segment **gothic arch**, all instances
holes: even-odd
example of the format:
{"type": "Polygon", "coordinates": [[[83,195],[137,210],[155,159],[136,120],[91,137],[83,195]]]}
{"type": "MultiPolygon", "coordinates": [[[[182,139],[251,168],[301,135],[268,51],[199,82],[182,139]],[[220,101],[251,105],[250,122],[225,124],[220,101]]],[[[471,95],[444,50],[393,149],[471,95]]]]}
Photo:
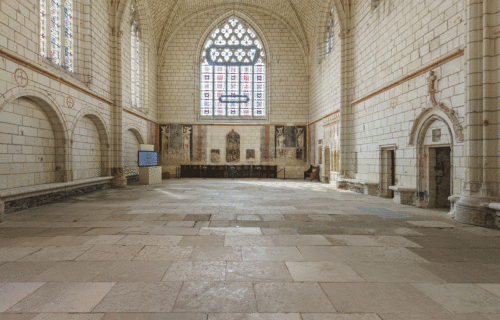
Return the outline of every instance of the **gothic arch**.
{"type": "Polygon", "coordinates": [[[70,161],[69,154],[70,154],[67,123],[63,113],[58,106],[54,98],[39,90],[35,89],[23,89],[15,88],[5,93],[0,99],[0,113],[6,105],[18,99],[26,99],[35,103],[47,116],[52,126],[56,143],[55,153],[56,175],[56,182],[66,182],[71,180],[69,167],[70,161]]]}
{"type": "Polygon", "coordinates": [[[145,142],[141,134],[139,129],[135,126],[131,125],[129,126],[127,126],[123,133],[126,133],[127,131],[131,131],[135,136],[139,144],[145,144],[145,142]]]}
{"type": "Polygon", "coordinates": [[[414,146],[418,143],[422,130],[425,134],[426,127],[423,131],[425,124],[432,119],[441,119],[448,127],[452,136],[454,141],[459,142],[463,142],[464,138],[463,129],[459,122],[457,117],[454,111],[445,107],[444,105],[440,104],[438,107],[424,108],[415,120],[412,126],[409,137],[408,144],[410,146],[414,146]]]}
{"type": "Polygon", "coordinates": [[[170,40],[174,38],[178,31],[188,22],[198,16],[205,14],[210,11],[219,10],[224,13],[212,20],[212,22],[207,27],[207,29],[202,36],[199,41],[196,54],[201,53],[201,49],[208,35],[218,23],[232,15],[239,16],[253,28],[263,42],[269,60],[271,60],[273,56],[264,33],[258,23],[248,15],[243,12],[246,8],[250,8],[264,14],[271,16],[284,24],[294,37],[300,46],[305,63],[307,67],[307,57],[308,47],[306,42],[300,38],[297,33],[287,21],[280,16],[255,6],[245,5],[240,5],[241,10],[234,9],[234,5],[227,4],[227,5],[216,7],[213,6],[192,14],[184,19],[182,23],[179,23],[169,35],[162,35],[162,37],[159,41],[158,54],[161,66],[164,60],[163,53],[168,46],[170,40]]]}
{"type": "Polygon", "coordinates": [[[323,37],[324,33],[324,28],[327,23],[327,14],[326,14],[329,10],[331,3],[335,9],[336,18],[338,19],[340,27],[338,34],[339,38],[341,34],[346,34],[348,31],[346,15],[343,5],[339,0],[323,0],[318,4],[316,23],[314,30],[315,30],[316,41],[318,44],[322,42],[322,39],[318,37],[323,37]]]}
{"type": "MultiPolygon", "coordinates": [[[[82,118],[87,117],[92,121],[97,128],[101,145],[101,176],[108,176],[110,173],[110,135],[103,117],[96,111],[89,108],[85,108],[78,113],[73,124],[71,132],[71,142],[73,143],[75,131],[76,127],[78,123],[82,118]]],[[[71,152],[73,147],[71,143],[71,152]]],[[[71,156],[72,158],[72,151],[71,156]]]]}

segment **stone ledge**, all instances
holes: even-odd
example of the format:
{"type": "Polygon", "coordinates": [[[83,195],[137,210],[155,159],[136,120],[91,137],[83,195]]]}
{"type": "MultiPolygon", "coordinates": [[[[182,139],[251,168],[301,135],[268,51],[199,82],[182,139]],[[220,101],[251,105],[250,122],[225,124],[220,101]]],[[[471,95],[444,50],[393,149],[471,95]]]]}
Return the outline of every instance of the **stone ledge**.
{"type": "Polygon", "coordinates": [[[396,192],[415,192],[418,190],[415,188],[400,186],[389,186],[389,189],[396,192]]]}
{"type": "Polygon", "coordinates": [[[488,206],[489,208],[494,210],[497,211],[497,215],[500,215],[500,203],[490,203],[488,206]]]}
{"type": "Polygon", "coordinates": [[[377,182],[370,181],[366,180],[356,179],[340,178],[337,183],[347,184],[347,188],[352,191],[359,193],[367,194],[368,195],[377,196],[379,192],[379,183],[377,182]]]}
{"type": "Polygon", "coordinates": [[[27,197],[31,197],[59,191],[63,189],[70,189],[82,187],[90,185],[103,184],[110,182],[114,178],[111,176],[107,177],[101,177],[77,180],[68,182],[46,184],[40,185],[17,188],[0,190],[0,200],[4,202],[10,201],[27,197]]]}
{"type": "Polygon", "coordinates": [[[417,189],[415,188],[400,186],[389,186],[390,190],[394,191],[394,203],[408,205],[414,205],[414,199],[417,189]]]}

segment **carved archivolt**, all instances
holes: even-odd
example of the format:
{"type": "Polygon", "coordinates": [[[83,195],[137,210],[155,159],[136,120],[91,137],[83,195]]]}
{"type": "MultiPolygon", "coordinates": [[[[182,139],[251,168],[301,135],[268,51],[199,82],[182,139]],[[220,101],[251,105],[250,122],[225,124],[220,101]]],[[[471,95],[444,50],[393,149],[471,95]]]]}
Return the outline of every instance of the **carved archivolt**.
{"type": "Polygon", "coordinates": [[[444,120],[453,131],[455,141],[460,142],[464,142],[464,137],[463,128],[460,124],[454,110],[447,107],[442,103],[437,102],[435,94],[436,94],[436,87],[435,83],[437,78],[432,70],[428,79],[428,90],[430,98],[431,106],[423,109],[416,119],[413,125],[410,133],[408,145],[415,146],[417,141],[418,133],[426,121],[433,116],[438,116],[444,120]]]}

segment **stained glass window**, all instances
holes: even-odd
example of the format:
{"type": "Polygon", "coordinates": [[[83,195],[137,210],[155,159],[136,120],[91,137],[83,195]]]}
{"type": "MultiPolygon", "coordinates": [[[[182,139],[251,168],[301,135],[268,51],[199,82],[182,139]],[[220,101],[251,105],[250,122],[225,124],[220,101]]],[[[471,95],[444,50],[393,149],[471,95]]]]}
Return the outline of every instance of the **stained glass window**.
{"type": "Polygon", "coordinates": [[[40,56],[50,58],[53,63],[63,66],[69,71],[73,71],[73,0],[40,0],[40,56]]]}
{"type": "Polygon", "coordinates": [[[65,38],[64,36],[65,44],[65,65],[68,71],[73,71],[73,0],[65,0],[64,5],[64,22],[65,38]]]}
{"type": "Polygon", "coordinates": [[[201,59],[200,75],[201,97],[201,117],[239,118],[262,118],[266,116],[266,57],[262,43],[258,38],[255,32],[242,21],[237,18],[232,17],[213,30],[206,41],[201,59]]]}
{"type": "Polygon", "coordinates": [[[46,57],[46,45],[47,41],[46,24],[47,15],[46,6],[46,0],[40,0],[40,54],[42,57],[46,57]]]}
{"type": "Polygon", "coordinates": [[[325,43],[325,52],[327,56],[333,49],[334,41],[334,9],[332,4],[330,8],[328,16],[328,21],[326,29],[325,38],[326,36],[325,43]]]}
{"type": "Polygon", "coordinates": [[[53,62],[59,65],[61,64],[61,39],[60,6],[60,0],[51,0],[50,11],[50,18],[51,24],[50,22],[51,34],[51,56],[53,62]]]}
{"type": "Polygon", "coordinates": [[[140,40],[139,27],[136,16],[136,12],[133,3],[131,9],[131,91],[132,105],[135,107],[139,107],[140,95],[140,40]]]}

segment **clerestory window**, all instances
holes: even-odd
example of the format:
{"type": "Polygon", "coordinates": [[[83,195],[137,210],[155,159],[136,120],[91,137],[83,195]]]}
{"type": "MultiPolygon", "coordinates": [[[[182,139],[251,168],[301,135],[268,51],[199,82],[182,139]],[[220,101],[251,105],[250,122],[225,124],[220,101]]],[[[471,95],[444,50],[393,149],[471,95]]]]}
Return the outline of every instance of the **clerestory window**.
{"type": "Polygon", "coordinates": [[[130,17],[131,25],[131,94],[132,106],[138,108],[140,107],[140,40],[139,25],[137,21],[137,16],[133,3],[131,6],[131,19],[130,17]]]}
{"type": "Polygon", "coordinates": [[[205,43],[201,59],[201,77],[200,81],[201,87],[201,117],[224,118],[262,119],[266,117],[266,57],[262,43],[255,32],[244,22],[235,17],[231,17],[212,31],[205,43]]]}
{"type": "Polygon", "coordinates": [[[333,50],[334,42],[334,9],[333,5],[330,5],[330,10],[329,10],[327,23],[325,35],[325,53],[327,57],[332,50],[333,50]]]}
{"type": "Polygon", "coordinates": [[[40,55],[51,60],[54,63],[63,67],[69,71],[73,72],[73,13],[73,0],[40,0],[40,55]]]}

